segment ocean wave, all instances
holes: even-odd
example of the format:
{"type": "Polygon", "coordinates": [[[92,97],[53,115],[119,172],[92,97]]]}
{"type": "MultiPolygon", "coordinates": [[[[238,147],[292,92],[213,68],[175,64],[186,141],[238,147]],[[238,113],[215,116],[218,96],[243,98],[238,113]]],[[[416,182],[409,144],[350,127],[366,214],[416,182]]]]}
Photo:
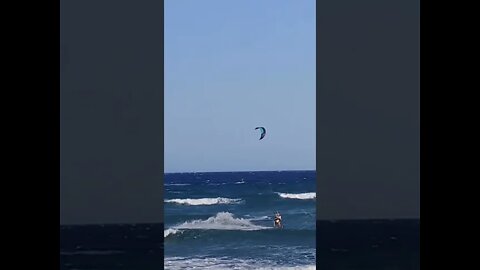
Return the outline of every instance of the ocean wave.
{"type": "Polygon", "coordinates": [[[272,229],[272,227],[266,227],[253,224],[249,219],[235,218],[232,213],[226,212],[220,212],[215,215],[205,220],[198,220],[188,221],[176,226],[170,228],[176,230],[181,229],[198,230],[231,230],[252,231],[257,230],[272,229]]]}
{"type": "Polygon", "coordinates": [[[278,239],[279,231],[273,228],[273,223],[268,222],[268,224],[264,223],[259,225],[266,226],[261,229],[243,228],[237,229],[233,229],[231,225],[229,229],[218,229],[209,227],[186,229],[186,227],[190,228],[192,227],[188,225],[184,228],[176,226],[171,227],[171,232],[164,231],[165,239],[180,239],[183,241],[187,241],[197,239],[215,239],[215,242],[221,243],[223,241],[237,241],[241,242],[246,239],[255,239],[254,241],[259,243],[263,242],[277,245],[285,242],[296,243],[300,243],[311,242],[311,239],[315,237],[315,232],[314,228],[290,229],[283,229],[281,233],[282,237],[278,239]]]}
{"type": "Polygon", "coordinates": [[[250,218],[247,220],[253,221],[257,221],[268,220],[272,220],[272,217],[266,216],[262,216],[260,217],[256,217],[250,218]]]}
{"type": "Polygon", "coordinates": [[[301,200],[314,199],[316,198],[316,194],[315,192],[303,193],[283,193],[277,192],[277,193],[281,198],[290,199],[299,199],[301,200]]]}
{"type": "Polygon", "coordinates": [[[187,186],[192,184],[182,183],[177,183],[175,184],[164,184],[164,186],[187,186]]]}
{"type": "Polygon", "coordinates": [[[191,205],[195,206],[202,205],[208,205],[229,204],[238,204],[242,202],[244,200],[240,199],[235,199],[218,197],[216,198],[205,198],[193,199],[189,198],[185,199],[170,199],[164,200],[164,202],[169,203],[173,203],[185,205],[191,205]]]}
{"type": "Polygon", "coordinates": [[[183,232],[181,231],[173,228],[169,228],[169,229],[164,230],[164,238],[165,238],[170,235],[174,235],[175,234],[183,232]]]}
{"type": "Polygon", "coordinates": [[[240,259],[234,258],[227,258],[223,257],[217,258],[193,258],[171,257],[165,257],[164,264],[165,269],[175,270],[178,269],[206,269],[210,270],[225,269],[230,269],[232,268],[242,270],[253,269],[268,270],[272,269],[287,270],[316,270],[316,264],[310,265],[283,266],[271,261],[267,260],[240,259]]]}

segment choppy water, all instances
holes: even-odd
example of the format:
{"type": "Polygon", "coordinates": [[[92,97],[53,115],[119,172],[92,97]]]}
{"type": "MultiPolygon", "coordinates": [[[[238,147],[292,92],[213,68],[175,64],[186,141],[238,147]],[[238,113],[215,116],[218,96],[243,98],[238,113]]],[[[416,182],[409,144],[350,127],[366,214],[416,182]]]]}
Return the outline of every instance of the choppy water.
{"type": "Polygon", "coordinates": [[[184,269],[190,267],[199,267],[206,269],[300,269],[315,268],[315,200],[316,180],[314,171],[290,171],[286,172],[244,172],[167,174],[165,178],[165,269],[184,269]],[[273,229],[273,216],[276,210],[282,214],[284,229],[273,229]]]}
{"type": "Polygon", "coordinates": [[[106,270],[111,269],[148,270],[169,269],[314,269],[347,270],[420,269],[420,223],[419,219],[403,220],[365,220],[315,221],[315,171],[300,172],[268,172],[167,174],[165,178],[165,224],[119,224],[76,226],[60,226],[60,269],[106,270]],[[273,229],[273,211],[280,211],[284,221],[284,230],[273,229]]]}

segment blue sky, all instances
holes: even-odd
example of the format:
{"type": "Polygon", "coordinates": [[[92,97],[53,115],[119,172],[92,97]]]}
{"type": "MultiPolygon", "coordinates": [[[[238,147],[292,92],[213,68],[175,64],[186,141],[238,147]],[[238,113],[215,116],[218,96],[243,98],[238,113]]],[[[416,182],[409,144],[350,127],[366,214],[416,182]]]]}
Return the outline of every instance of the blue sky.
{"type": "Polygon", "coordinates": [[[315,0],[165,0],[164,65],[165,70],[164,107],[165,118],[164,135],[165,172],[279,170],[292,170],[315,169],[315,60],[316,56],[315,25],[315,0]],[[257,126],[264,126],[267,130],[267,136],[260,141],[257,126]]]}

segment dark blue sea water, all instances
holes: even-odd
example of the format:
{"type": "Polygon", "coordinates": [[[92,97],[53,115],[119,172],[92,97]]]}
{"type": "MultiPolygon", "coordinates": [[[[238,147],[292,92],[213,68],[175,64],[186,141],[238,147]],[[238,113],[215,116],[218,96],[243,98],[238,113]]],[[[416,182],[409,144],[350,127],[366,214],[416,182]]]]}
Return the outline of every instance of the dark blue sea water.
{"type": "Polygon", "coordinates": [[[133,270],[164,269],[304,269],[359,270],[420,269],[419,246],[419,220],[369,220],[315,221],[315,172],[309,171],[291,172],[193,173],[167,174],[165,178],[165,224],[124,224],[69,226],[60,226],[60,269],[129,269],[133,270]],[[273,211],[280,211],[284,221],[284,230],[273,229],[273,211]]]}
{"type": "Polygon", "coordinates": [[[245,172],[169,174],[165,175],[165,226],[164,237],[165,269],[188,269],[194,267],[202,269],[314,269],[316,256],[315,249],[315,202],[316,180],[315,171],[289,171],[287,172],[245,172]],[[273,229],[273,219],[275,210],[281,213],[284,229],[273,229]]]}

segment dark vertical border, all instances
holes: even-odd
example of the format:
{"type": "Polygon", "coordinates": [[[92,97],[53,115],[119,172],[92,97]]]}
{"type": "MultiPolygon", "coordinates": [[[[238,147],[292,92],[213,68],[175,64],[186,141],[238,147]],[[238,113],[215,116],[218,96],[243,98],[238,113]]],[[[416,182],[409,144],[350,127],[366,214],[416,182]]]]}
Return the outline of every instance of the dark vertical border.
{"type": "MultiPolygon", "coordinates": [[[[456,117],[452,114],[457,111],[455,99],[463,96],[456,91],[459,87],[460,80],[451,83],[447,80],[452,78],[457,66],[449,63],[450,53],[460,52],[449,42],[458,43],[455,38],[445,38],[445,31],[455,19],[456,14],[467,17],[461,12],[455,13],[457,6],[448,4],[448,10],[437,2],[433,6],[432,1],[420,0],[420,116],[421,121],[420,132],[420,183],[421,193],[420,202],[421,206],[420,223],[420,264],[422,269],[435,269],[437,264],[444,269],[455,269],[468,268],[467,263],[465,249],[456,248],[460,244],[450,242],[467,239],[458,234],[465,230],[469,221],[462,221],[459,216],[467,216],[462,211],[466,210],[467,204],[452,205],[460,200],[455,197],[463,186],[461,181],[465,179],[460,173],[466,164],[462,164],[462,169],[455,168],[455,172],[450,172],[457,161],[464,162],[464,155],[459,156],[448,151],[453,149],[447,144],[456,143],[455,148],[462,149],[457,143],[463,140],[453,137],[460,133],[459,124],[463,117],[456,117]],[[455,14],[442,23],[445,18],[445,14],[455,14]],[[461,257],[453,259],[457,252],[462,253],[461,257]],[[455,89],[453,93],[443,89],[455,89]]],[[[466,198],[471,197],[464,193],[460,193],[461,197],[466,198]]],[[[464,103],[460,106],[466,107],[464,103]]]]}
{"type": "MultiPolygon", "coordinates": [[[[44,89],[39,91],[47,96],[46,103],[42,105],[47,109],[48,118],[51,122],[46,121],[48,124],[46,152],[42,153],[41,155],[45,154],[46,160],[45,168],[51,169],[44,177],[37,175],[38,179],[43,179],[43,181],[38,181],[39,184],[46,186],[47,191],[41,192],[40,196],[47,201],[47,207],[39,212],[44,217],[33,220],[32,226],[37,227],[37,224],[43,223],[35,233],[43,234],[47,236],[46,245],[52,245],[52,253],[44,257],[49,259],[44,265],[35,260],[35,264],[47,266],[51,264],[54,270],[59,266],[60,256],[59,252],[60,234],[60,217],[59,213],[60,205],[60,0],[55,1],[49,1],[42,4],[47,4],[47,13],[42,12],[47,19],[53,44],[47,44],[46,52],[48,60],[44,62],[48,72],[45,77],[49,79],[44,89]],[[50,208],[52,212],[52,217],[43,215],[42,212],[49,212],[50,208]]],[[[39,191],[36,188],[34,192],[39,191]]]]}
{"type": "MultiPolygon", "coordinates": [[[[28,249],[35,254],[25,255],[20,249],[19,252],[25,261],[25,256],[40,254],[41,260],[31,260],[36,268],[40,265],[44,268],[53,269],[59,269],[60,255],[60,148],[60,1],[49,1],[47,6],[42,2],[41,7],[47,9],[41,11],[41,20],[46,20],[47,30],[42,29],[41,39],[35,39],[34,43],[41,46],[37,53],[41,55],[41,61],[34,64],[39,70],[48,74],[42,74],[41,81],[36,81],[37,88],[30,88],[46,101],[35,100],[36,105],[47,112],[47,119],[42,119],[40,132],[47,131],[41,135],[41,139],[46,139],[46,144],[42,141],[41,153],[35,155],[37,159],[28,161],[41,163],[41,171],[35,172],[35,176],[30,178],[28,182],[33,184],[29,190],[41,201],[45,200],[46,205],[37,206],[37,202],[32,202],[38,209],[32,210],[32,205],[28,206],[32,212],[23,212],[27,217],[29,234],[30,233],[45,239],[37,240],[29,239],[21,243],[22,249],[28,249]],[[48,212],[52,211],[52,218],[48,212]],[[41,83],[43,87],[37,87],[41,83]],[[48,43],[45,36],[48,36],[48,43]],[[44,255],[43,252],[50,253],[44,255]],[[37,189],[37,185],[41,190],[37,189]],[[52,248],[48,248],[51,244],[52,248]]],[[[163,209],[164,137],[163,129],[164,125],[164,62],[164,43],[164,0],[158,0],[161,8],[157,11],[160,21],[160,31],[152,34],[160,35],[161,45],[157,50],[161,50],[158,77],[161,82],[161,86],[158,90],[159,97],[158,102],[159,106],[157,111],[161,120],[155,124],[160,125],[161,134],[158,138],[160,142],[161,157],[158,166],[161,176],[160,180],[162,207],[163,209]]],[[[163,247],[162,252],[155,260],[155,269],[163,269],[163,247]]],[[[163,246],[163,238],[159,238],[158,244],[163,246]]],[[[18,264],[24,266],[23,262],[18,261],[18,264]]],[[[163,222],[160,227],[163,231],[163,222]]]]}
{"type": "MultiPolygon", "coordinates": [[[[5,183],[19,185],[14,188],[3,188],[3,195],[7,198],[5,208],[13,209],[14,215],[5,215],[4,220],[12,225],[14,230],[4,230],[4,237],[12,236],[14,245],[5,244],[11,252],[6,256],[8,260],[14,255],[18,255],[14,262],[17,268],[34,268],[40,266],[47,269],[59,269],[60,218],[59,214],[60,202],[60,149],[59,145],[60,133],[60,1],[46,1],[29,5],[27,9],[23,6],[13,10],[23,10],[22,19],[13,24],[22,26],[16,29],[18,36],[14,39],[7,39],[19,50],[15,53],[10,51],[6,54],[14,55],[16,67],[11,70],[19,73],[19,78],[13,82],[13,86],[6,87],[6,92],[10,91],[18,93],[17,99],[5,99],[5,103],[12,106],[6,117],[18,117],[15,128],[6,128],[18,141],[9,141],[5,144],[13,146],[19,167],[10,175],[3,177],[5,183]]],[[[7,156],[8,161],[12,161],[12,157],[7,156]]]]}
{"type": "MultiPolygon", "coordinates": [[[[430,203],[432,193],[431,186],[433,179],[434,168],[433,155],[433,136],[439,134],[433,134],[432,127],[432,122],[434,115],[432,111],[432,104],[428,102],[432,94],[427,86],[431,84],[436,78],[432,74],[431,68],[425,63],[435,59],[430,48],[426,49],[429,45],[436,46],[430,40],[432,27],[428,27],[431,19],[428,9],[428,1],[423,0],[419,0],[420,10],[420,42],[419,46],[420,52],[420,121],[420,183],[420,206],[421,210],[420,221],[420,267],[423,269],[434,263],[430,257],[435,247],[441,247],[440,238],[437,238],[438,245],[432,243],[433,238],[431,226],[434,224],[431,222],[432,210],[435,208],[441,211],[440,207],[436,207],[430,203]]],[[[321,59],[318,52],[322,49],[321,20],[319,16],[321,9],[317,1],[316,6],[316,81],[316,129],[317,141],[316,146],[317,194],[320,193],[321,179],[318,172],[321,167],[319,156],[319,152],[323,150],[319,148],[318,137],[321,132],[319,122],[319,109],[318,104],[320,104],[319,85],[318,78],[320,78],[320,65],[321,59]]],[[[321,224],[318,219],[316,220],[316,248],[317,268],[322,269],[325,263],[320,261],[320,240],[318,232],[322,229],[321,224]]],[[[317,218],[319,215],[319,204],[324,203],[317,195],[317,218]]]]}
{"type": "Polygon", "coordinates": [[[428,106],[428,87],[426,87],[429,78],[425,62],[426,63],[429,58],[428,50],[424,49],[428,46],[428,25],[427,21],[428,17],[427,1],[421,0],[420,3],[420,192],[420,263],[421,269],[426,269],[428,266],[429,251],[431,248],[427,240],[429,236],[427,229],[426,229],[430,221],[428,213],[429,203],[428,205],[429,195],[428,188],[432,170],[432,161],[429,155],[431,150],[431,142],[429,126],[431,118],[431,112],[428,106]]]}
{"type": "Polygon", "coordinates": [[[12,57],[12,62],[6,65],[7,75],[3,79],[11,79],[11,84],[5,83],[3,101],[8,108],[4,111],[3,133],[11,138],[4,139],[4,146],[13,148],[4,157],[4,173],[2,191],[4,202],[3,224],[9,227],[3,229],[3,239],[12,240],[2,244],[8,249],[8,255],[3,257],[12,262],[16,268],[28,269],[33,268],[58,269],[59,265],[59,114],[60,45],[59,28],[60,1],[47,1],[30,4],[12,7],[8,6],[6,10],[17,12],[12,21],[9,17],[7,31],[15,32],[13,36],[5,36],[5,43],[9,48],[5,50],[5,56],[12,57]],[[18,166],[12,167],[13,163],[18,166]]]}
{"type": "Polygon", "coordinates": [[[427,165],[429,161],[426,157],[426,152],[429,148],[427,144],[426,135],[428,134],[426,118],[428,112],[425,109],[425,99],[426,93],[425,82],[424,69],[424,65],[422,65],[423,60],[425,60],[425,50],[422,50],[422,45],[424,45],[425,39],[424,40],[425,34],[422,39],[423,30],[426,28],[422,28],[425,22],[425,1],[423,0],[420,3],[420,75],[421,73],[420,80],[420,194],[420,235],[420,267],[425,269],[426,265],[424,258],[427,250],[428,250],[425,239],[425,225],[429,223],[424,211],[422,211],[422,206],[425,210],[426,202],[426,195],[425,189],[427,178],[427,172],[428,168],[427,165]]]}
{"type": "MultiPolygon", "coordinates": [[[[54,270],[59,267],[60,259],[60,255],[59,251],[60,247],[60,0],[55,1],[47,1],[47,10],[53,14],[48,13],[44,14],[48,19],[49,26],[51,26],[52,43],[48,48],[48,58],[52,61],[48,66],[52,77],[46,88],[42,93],[48,96],[45,106],[50,117],[51,115],[51,123],[50,132],[47,132],[47,138],[48,142],[47,147],[48,165],[44,166],[51,169],[51,173],[47,174],[47,177],[39,177],[45,179],[39,183],[48,182],[47,187],[52,184],[52,188],[47,192],[44,192],[41,196],[47,200],[48,205],[48,209],[52,208],[52,216],[51,222],[45,222],[46,227],[45,231],[52,231],[52,236],[47,243],[51,243],[53,251],[50,258],[54,270]]],[[[37,220],[38,224],[44,222],[45,219],[37,220]]]]}

